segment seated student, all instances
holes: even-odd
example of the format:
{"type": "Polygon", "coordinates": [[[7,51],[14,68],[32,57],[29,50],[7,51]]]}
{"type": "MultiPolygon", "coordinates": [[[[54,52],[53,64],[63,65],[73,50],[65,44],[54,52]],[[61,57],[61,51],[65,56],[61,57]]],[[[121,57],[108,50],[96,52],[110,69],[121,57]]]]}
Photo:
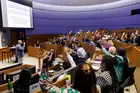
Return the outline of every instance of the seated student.
{"type": "Polygon", "coordinates": [[[130,63],[129,59],[126,55],[126,49],[124,48],[119,48],[117,52],[118,54],[118,55],[122,56],[124,61],[123,74],[122,82],[124,82],[128,76],[127,73],[128,70],[127,69],[130,63]]]}
{"type": "Polygon", "coordinates": [[[117,33],[114,33],[113,40],[117,41],[118,40],[118,36],[117,33]]]}
{"type": "Polygon", "coordinates": [[[116,90],[118,86],[118,81],[115,70],[114,71],[113,62],[114,61],[112,57],[108,55],[107,55],[105,56],[104,56],[102,60],[101,67],[102,73],[97,76],[97,85],[100,86],[101,90],[101,93],[115,93],[116,90]]]}
{"type": "Polygon", "coordinates": [[[130,43],[131,42],[130,35],[131,34],[127,34],[125,39],[124,42],[126,43],[130,43]]]}
{"type": "Polygon", "coordinates": [[[73,59],[76,64],[76,65],[80,63],[79,60],[78,54],[75,52],[71,52],[70,54],[73,58],[73,59]]]}
{"type": "Polygon", "coordinates": [[[98,91],[96,85],[96,77],[94,71],[90,65],[86,63],[81,63],[83,64],[78,64],[75,71],[75,76],[74,89],[76,89],[80,91],[82,93],[98,93],[98,91]]]}
{"type": "Polygon", "coordinates": [[[84,38],[83,39],[84,44],[85,43],[89,43],[91,41],[89,40],[87,35],[86,34],[84,38]]]}
{"type": "Polygon", "coordinates": [[[130,34],[132,35],[131,43],[136,44],[137,35],[134,33],[130,34]]]}
{"type": "Polygon", "coordinates": [[[136,30],[135,34],[138,35],[139,35],[139,30],[136,30]]]}
{"type": "Polygon", "coordinates": [[[137,36],[136,41],[136,45],[139,46],[140,46],[140,36],[137,36]]]}
{"type": "Polygon", "coordinates": [[[125,38],[125,32],[123,32],[122,37],[121,35],[120,41],[124,42],[125,38]]]}
{"type": "Polygon", "coordinates": [[[35,45],[35,47],[40,47],[40,42],[38,40],[35,45]]]}
{"type": "Polygon", "coordinates": [[[104,43],[102,43],[104,47],[105,48],[108,50],[112,45],[114,43],[110,41],[112,40],[108,40],[108,41],[104,38],[106,37],[102,38],[102,42],[104,43]]]}
{"type": "Polygon", "coordinates": [[[29,89],[31,77],[31,71],[30,73],[29,69],[23,69],[20,74],[19,79],[20,80],[15,81],[14,86],[13,84],[14,92],[15,93],[29,93],[29,89]]]}
{"type": "Polygon", "coordinates": [[[109,47],[114,46],[114,44],[112,40],[108,40],[108,45],[111,46],[109,47]]]}
{"type": "Polygon", "coordinates": [[[123,67],[123,65],[124,61],[122,56],[116,55],[116,48],[114,47],[110,47],[108,52],[103,46],[101,46],[102,52],[103,50],[104,55],[108,55],[114,58],[115,61],[115,58],[117,62],[116,63],[115,65],[114,63],[114,68],[116,72],[118,80],[120,83],[122,81],[123,67]]]}
{"type": "Polygon", "coordinates": [[[43,60],[43,65],[42,63],[43,68],[42,66],[42,71],[44,71],[44,65],[45,67],[47,62],[48,67],[51,67],[53,64],[53,62],[55,59],[54,49],[51,49],[48,53],[47,55],[45,50],[42,52],[44,52],[42,56],[43,60]]]}
{"type": "Polygon", "coordinates": [[[81,44],[78,44],[77,47],[77,53],[79,57],[80,62],[81,61],[85,61],[86,54],[87,54],[83,47],[82,48],[81,44]]]}
{"type": "MultiPolygon", "coordinates": [[[[43,66],[46,68],[41,68],[45,70],[43,71],[42,71],[39,82],[40,86],[41,89],[43,93],[80,93],[76,90],[71,88],[66,89],[62,88],[59,88],[52,84],[52,83],[49,78],[48,73],[48,63],[46,63],[46,66],[43,66]]],[[[64,50],[67,55],[68,60],[69,60],[72,67],[75,68],[76,66],[75,61],[74,63],[73,59],[68,52],[68,50],[66,47],[64,50]]]]}
{"type": "Polygon", "coordinates": [[[55,62],[55,56],[54,49],[50,49],[50,50],[47,57],[49,57],[49,61],[48,59],[49,63],[52,63],[50,64],[51,66],[54,60],[55,62]]]}

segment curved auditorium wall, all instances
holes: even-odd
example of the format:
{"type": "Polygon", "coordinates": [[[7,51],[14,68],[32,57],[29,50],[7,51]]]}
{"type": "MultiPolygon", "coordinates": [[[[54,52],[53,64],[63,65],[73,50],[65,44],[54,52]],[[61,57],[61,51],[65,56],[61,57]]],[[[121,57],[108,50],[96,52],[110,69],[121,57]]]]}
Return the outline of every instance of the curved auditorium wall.
{"type": "Polygon", "coordinates": [[[65,6],[49,5],[42,0],[32,0],[34,1],[33,4],[34,25],[34,29],[28,29],[27,31],[27,35],[36,34],[57,34],[66,33],[70,31],[77,31],[80,29],[87,30],[91,29],[95,30],[101,28],[105,28],[111,30],[128,27],[140,27],[140,15],[131,15],[131,10],[140,8],[140,0],[123,0],[111,3],[99,5],[87,6],[65,6]]]}

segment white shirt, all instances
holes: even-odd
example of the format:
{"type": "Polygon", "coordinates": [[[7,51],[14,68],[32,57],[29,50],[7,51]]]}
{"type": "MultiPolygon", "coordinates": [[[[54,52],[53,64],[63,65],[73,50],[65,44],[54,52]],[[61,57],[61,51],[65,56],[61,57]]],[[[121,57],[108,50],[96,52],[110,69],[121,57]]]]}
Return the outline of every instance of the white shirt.
{"type": "Polygon", "coordinates": [[[81,47],[77,49],[77,53],[80,59],[81,58],[85,58],[86,55],[86,51],[81,47]]]}

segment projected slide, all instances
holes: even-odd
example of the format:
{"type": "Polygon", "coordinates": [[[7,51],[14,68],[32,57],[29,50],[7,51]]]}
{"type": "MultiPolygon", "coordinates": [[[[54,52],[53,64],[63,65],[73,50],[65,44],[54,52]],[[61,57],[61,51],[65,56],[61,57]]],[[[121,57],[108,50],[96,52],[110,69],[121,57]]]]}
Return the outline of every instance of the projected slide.
{"type": "Polygon", "coordinates": [[[2,11],[3,23],[3,27],[10,27],[25,28],[33,28],[32,8],[27,6],[23,5],[7,0],[2,0],[2,11]]]}

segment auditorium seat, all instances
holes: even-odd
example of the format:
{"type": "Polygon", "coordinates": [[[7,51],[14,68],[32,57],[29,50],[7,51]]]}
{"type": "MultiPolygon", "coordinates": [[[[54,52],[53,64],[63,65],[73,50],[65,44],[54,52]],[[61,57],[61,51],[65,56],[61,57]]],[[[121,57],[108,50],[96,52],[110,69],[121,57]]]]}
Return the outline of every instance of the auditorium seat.
{"type": "Polygon", "coordinates": [[[0,71],[0,85],[4,83],[4,72],[0,71]]]}
{"type": "Polygon", "coordinates": [[[20,74],[21,70],[19,70],[6,74],[6,81],[7,83],[9,78],[12,82],[14,79],[14,81],[18,79],[20,74]]]}

